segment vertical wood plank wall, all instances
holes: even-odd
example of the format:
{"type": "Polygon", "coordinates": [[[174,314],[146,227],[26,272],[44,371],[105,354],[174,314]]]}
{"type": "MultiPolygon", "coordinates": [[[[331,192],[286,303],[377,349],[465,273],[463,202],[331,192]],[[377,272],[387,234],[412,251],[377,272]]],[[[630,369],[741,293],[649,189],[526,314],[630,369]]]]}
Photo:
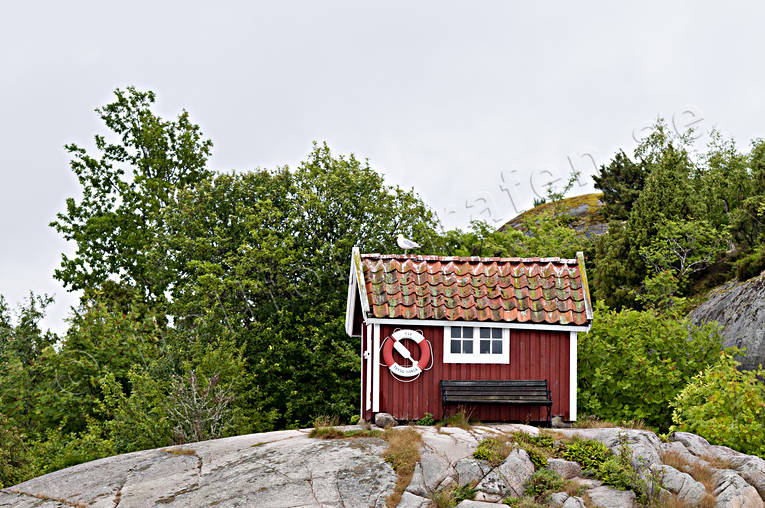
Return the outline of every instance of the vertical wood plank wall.
{"type": "MultiPolygon", "coordinates": [[[[559,331],[510,330],[510,364],[443,364],[443,327],[412,326],[411,328],[421,331],[433,348],[434,362],[431,370],[423,372],[418,379],[412,382],[400,382],[392,377],[385,365],[380,366],[380,411],[389,413],[398,419],[407,420],[420,419],[427,411],[439,419],[442,412],[439,381],[443,379],[456,380],[523,379],[547,379],[553,398],[552,415],[559,415],[565,420],[569,420],[569,385],[570,381],[569,372],[569,332],[559,331]]],[[[471,417],[484,421],[540,421],[546,419],[546,409],[533,407],[475,406],[471,417]]],[[[381,325],[380,341],[392,334],[398,327],[381,325]]],[[[404,341],[415,359],[419,357],[419,350],[413,341],[404,341]]],[[[409,362],[394,352],[394,359],[408,367],[409,362]]],[[[362,373],[362,393],[366,393],[366,375],[362,373]]],[[[367,411],[364,404],[363,416],[368,419],[372,417],[372,411],[367,411]]],[[[362,349],[366,347],[364,326],[362,349]]],[[[450,406],[447,411],[452,412],[457,408],[450,406]]]]}

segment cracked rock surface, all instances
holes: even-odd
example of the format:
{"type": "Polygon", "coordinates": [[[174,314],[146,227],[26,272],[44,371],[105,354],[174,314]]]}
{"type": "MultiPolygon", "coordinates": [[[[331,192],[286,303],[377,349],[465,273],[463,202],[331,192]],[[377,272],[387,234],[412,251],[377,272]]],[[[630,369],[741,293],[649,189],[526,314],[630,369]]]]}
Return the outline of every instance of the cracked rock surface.
{"type": "MultiPolygon", "coordinates": [[[[0,508],[131,507],[195,507],[202,506],[280,508],[337,507],[342,508],[371,507],[382,508],[395,487],[396,474],[381,456],[388,443],[378,438],[323,440],[307,438],[308,431],[290,430],[241,436],[115,456],[61,470],[0,491],[0,508]]],[[[633,463],[661,477],[661,491],[692,507],[713,500],[716,507],[765,508],[765,460],[713,445],[697,435],[675,432],[668,442],[661,442],[653,432],[614,428],[557,429],[558,435],[602,441],[615,453],[626,442],[634,453],[633,463]],[[687,463],[706,470],[712,481],[703,484],[689,473],[660,462],[668,451],[687,463]]],[[[453,428],[415,427],[423,439],[413,476],[400,501],[399,508],[428,508],[436,493],[469,483],[477,488],[474,499],[461,501],[460,508],[499,507],[504,496],[521,496],[535,468],[526,451],[515,447],[503,462],[495,466],[472,455],[482,438],[522,431],[536,435],[540,429],[524,425],[477,425],[467,429],[453,428]]],[[[563,492],[552,493],[547,504],[564,508],[584,508],[586,498],[589,506],[628,508],[638,505],[634,491],[619,491],[594,479],[584,477],[579,463],[551,457],[547,466],[581,487],[582,498],[563,492]]],[[[699,476],[695,470],[675,464],[699,476]]]]}
{"type": "Polygon", "coordinates": [[[394,487],[396,475],[381,456],[386,444],[382,439],[317,440],[308,438],[302,431],[283,431],[273,433],[257,434],[134,453],[102,459],[52,473],[0,491],[0,507],[35,507],[44,508],[77,506],[116,507],[137,507],[158,506],[175,507],[206,506],[311,507],[384,507],[386,498],[394,487]]]}

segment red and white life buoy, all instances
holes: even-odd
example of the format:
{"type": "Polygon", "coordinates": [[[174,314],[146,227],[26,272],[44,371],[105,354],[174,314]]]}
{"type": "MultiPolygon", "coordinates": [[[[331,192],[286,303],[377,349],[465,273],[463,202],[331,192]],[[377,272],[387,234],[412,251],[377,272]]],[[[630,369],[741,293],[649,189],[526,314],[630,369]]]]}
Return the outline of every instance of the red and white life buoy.
{"type": "Polygon", "coordinates": [[[383,359],[391,373],[403,377],[411,377],[419,374],[429,366],[431,352],[429,345],[422,334],[414,330],[406,329],[401,330],[396,330],[383,345],[383,359]],[[405,339],[410,339],[415,341],[419,346],[420,351],[419,360],[415,361],[406,347],[400,342],[405,339]],[[408,367],[404,367],[395,362],[393,355],[394,349],[402,356],[413,364],[408,367]]]}

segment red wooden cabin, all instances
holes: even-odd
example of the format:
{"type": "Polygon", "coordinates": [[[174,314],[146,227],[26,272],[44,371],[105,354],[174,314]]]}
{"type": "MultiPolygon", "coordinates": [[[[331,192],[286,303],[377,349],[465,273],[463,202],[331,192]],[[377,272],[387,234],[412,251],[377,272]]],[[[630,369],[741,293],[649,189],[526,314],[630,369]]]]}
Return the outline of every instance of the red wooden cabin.
{"type": "MultiPolygon", "coordinates": [[[[386,412],[401,420],[419,420],[426,412],[441,416],[442,406],[439,381],[446,380],[547,380],[552,399],[552,414],[570,422],[576,419],[577,369],[577,333],[590,330],[592,313],[583,255],[579,252],[576,259],[544,258],[495,258],[362,254],[354,247],[351,263],[345,331],[350,335],[360,337],[361,367],[360,416],[371,421],[377,412],[386,412]]],[[[544,421],[548,410],[544,407],[480,405],[473,408],[472,416],[483,421],[544,421]]]]}

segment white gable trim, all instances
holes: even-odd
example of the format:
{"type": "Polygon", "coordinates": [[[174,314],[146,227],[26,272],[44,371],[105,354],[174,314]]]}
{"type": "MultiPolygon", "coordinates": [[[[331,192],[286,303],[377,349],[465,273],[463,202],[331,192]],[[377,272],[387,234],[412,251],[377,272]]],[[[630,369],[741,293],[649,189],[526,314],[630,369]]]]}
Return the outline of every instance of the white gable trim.
{"type": "Polygon", "coordinates": [[[577,353],[577,332],[573,331],[570,334],[570,367],[569,365],[570,373],[569,388],[570,386],[569,402],[570,406],[569,411],[569,417],[570,421],[576,421],[577,417],[577,366],[578,362],[577,353]]]}
{"type": "Polygon", "coordinates": [[[356,283],[354,274],[353,265],[351,264],[349,276],[348,291],[345,322],[345,327],[347,335],[352,336],[353,334],[353,320],[355,312],[355,305],[356,283]]]}
{"type": "Polygon", "coordinates": [[[526,323],[518,323],[487,321],[459,321],[437,320],[400,319],[392,318],[367,318],[366,323],[377,324],[409,325],[418,326],[471,326],[497,328],[539,330],[554,331],[585,332],[589,331],[591,325],[582,326],[526,323]]]}
{"type": "Polygon", "coordinates": [[[362,263],[358,247],[353,247],[352,252],[349,278],[345,325],[346,331],[349,336],[353,336],[353,321],[355,313],[355,307],[356,301],[355,297],[357,290],[361,304],[361,311],[364,318],[369,314],[369,303],[367,295],[362,263]]]}
{"type": "Polygon", "coordinates": [[[591,321],[594,315],[590,296],[589,285],[586,273],[584,254],[582,251],[576,253],[576,257],[579,268],[583,288],[586,318],[591,321]]]}

